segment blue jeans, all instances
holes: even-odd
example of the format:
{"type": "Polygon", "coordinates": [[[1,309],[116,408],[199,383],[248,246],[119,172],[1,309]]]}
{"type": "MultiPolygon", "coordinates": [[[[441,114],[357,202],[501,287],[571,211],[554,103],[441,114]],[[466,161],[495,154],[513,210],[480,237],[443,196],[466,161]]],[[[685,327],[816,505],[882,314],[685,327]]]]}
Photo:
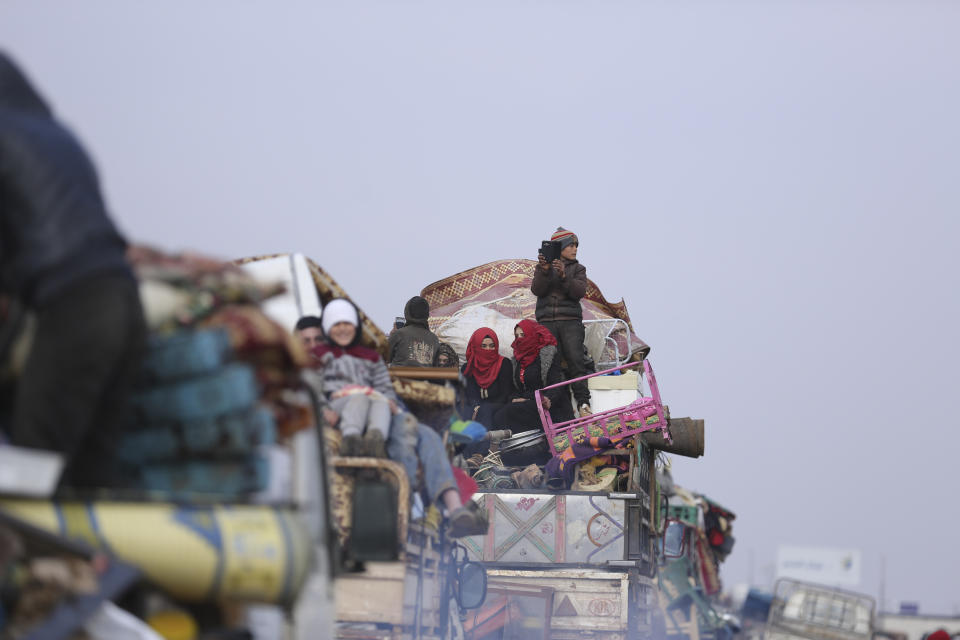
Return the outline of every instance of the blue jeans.
{"type": "Polygon", "coordinates": [[[426,489],[430,500],[435,502],[447,490],[457,488],[450,463],[440,437],[433,429],[417,421],[411,414],[402,412],[393,416],[386,446],[388,456],[391,460],[401,463],[405,469],[412,488],[416,484],[418,462],[423,465],[426,489]]]}

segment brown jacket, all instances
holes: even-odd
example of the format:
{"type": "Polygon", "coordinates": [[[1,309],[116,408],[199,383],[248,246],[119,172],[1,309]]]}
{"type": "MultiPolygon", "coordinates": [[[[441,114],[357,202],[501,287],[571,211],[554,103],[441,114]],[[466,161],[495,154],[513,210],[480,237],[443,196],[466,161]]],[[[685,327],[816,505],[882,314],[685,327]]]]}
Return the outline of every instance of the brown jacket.
{"type": "Polygon", "coordinates": [[[582,320],[582,310],[580,302],[586,292],[587,280],[585,267],[576,260],[563,259],[565,278],[558,276],[552,267],[545,273],[538,265],[535,269],[531,290],[537,297],[536,312],[535,317],[538,322],[561,320],[582,320]]]}

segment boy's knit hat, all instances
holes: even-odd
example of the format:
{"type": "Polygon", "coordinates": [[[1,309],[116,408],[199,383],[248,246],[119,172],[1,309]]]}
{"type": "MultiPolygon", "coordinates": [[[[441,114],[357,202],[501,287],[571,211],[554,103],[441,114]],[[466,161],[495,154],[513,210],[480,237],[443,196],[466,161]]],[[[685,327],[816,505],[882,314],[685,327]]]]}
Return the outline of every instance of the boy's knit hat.
{"type": "Polygon", "coordinates": [[[561,249],[563,249],[571,243],[575,243],[579,244],[579,241],[576,235],[571,231],[567,230],[562,227],[558,227],[551,237],[551,241],[559,241],[561,244],[561,249]]]}

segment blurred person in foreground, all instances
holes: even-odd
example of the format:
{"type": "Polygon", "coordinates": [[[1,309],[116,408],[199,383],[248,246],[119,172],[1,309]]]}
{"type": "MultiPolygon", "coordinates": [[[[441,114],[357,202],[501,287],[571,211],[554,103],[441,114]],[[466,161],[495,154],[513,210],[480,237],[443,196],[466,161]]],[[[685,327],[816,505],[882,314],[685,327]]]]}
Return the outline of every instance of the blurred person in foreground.
{"type": "Polygon", "coordinates": [[[36,316],[36,334],[15,394],[10,439],[13,445],[59,451],[67,461],[61,485],[94,486],[109,484],[107,459],[118,434],[123,400],[138,367],[145,340],[146,330],[135,279],[125,257],[126,243],[110,219],[103,200],[95,167],[76,138],[54,116],[51,110],[9,56],[0,51],[0,290],[28,307],[36,316]]]}

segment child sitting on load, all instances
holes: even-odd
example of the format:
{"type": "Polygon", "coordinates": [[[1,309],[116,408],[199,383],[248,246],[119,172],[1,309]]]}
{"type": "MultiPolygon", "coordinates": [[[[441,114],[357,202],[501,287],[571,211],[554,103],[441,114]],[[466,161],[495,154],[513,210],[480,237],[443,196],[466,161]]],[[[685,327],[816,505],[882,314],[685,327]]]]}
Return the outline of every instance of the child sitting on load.
{"type": "Polygon", "coordinates": [[[386,442],[389,432],[392,415],[398,412],[396,396],[385,364],[377,351],[360,345],[359,314],[356,307],[347,299],[339,298],[329,302],[323,309],[321,320],[324,342],[313,350],[321,376],[324,393],[329,404],[324,410],[324,417],[331,424],[338,424],[342,435],[340,455],[386,458],[386,442]]]}
{"type": "Polygon", "coordinates": [[[472,500],[464,506],[440,437],[432,429],[413,420],[410,438],[405,437],[406,416],[401,414],[385,363],[375,350],[360,345],[360,323],[358,310],[348,299],[331,300],[324,308],[320,319],[325,342],[312,351],[318,362],[324,393],[330,405],[323,410],[325,420],[333,426],[338,423],[342,434],[341,455],[386,458],[389,443],[391,458],[403,464],[411,484],[415,484],[418,463],[422,464],[424,480],[430,499],[445,509],[449,524],[449,535],[453,538],[485,534],[489,526],[487,515],[472,500]],[[392,420],[397,423],[391,435],[390,430],[392,420]]]}

